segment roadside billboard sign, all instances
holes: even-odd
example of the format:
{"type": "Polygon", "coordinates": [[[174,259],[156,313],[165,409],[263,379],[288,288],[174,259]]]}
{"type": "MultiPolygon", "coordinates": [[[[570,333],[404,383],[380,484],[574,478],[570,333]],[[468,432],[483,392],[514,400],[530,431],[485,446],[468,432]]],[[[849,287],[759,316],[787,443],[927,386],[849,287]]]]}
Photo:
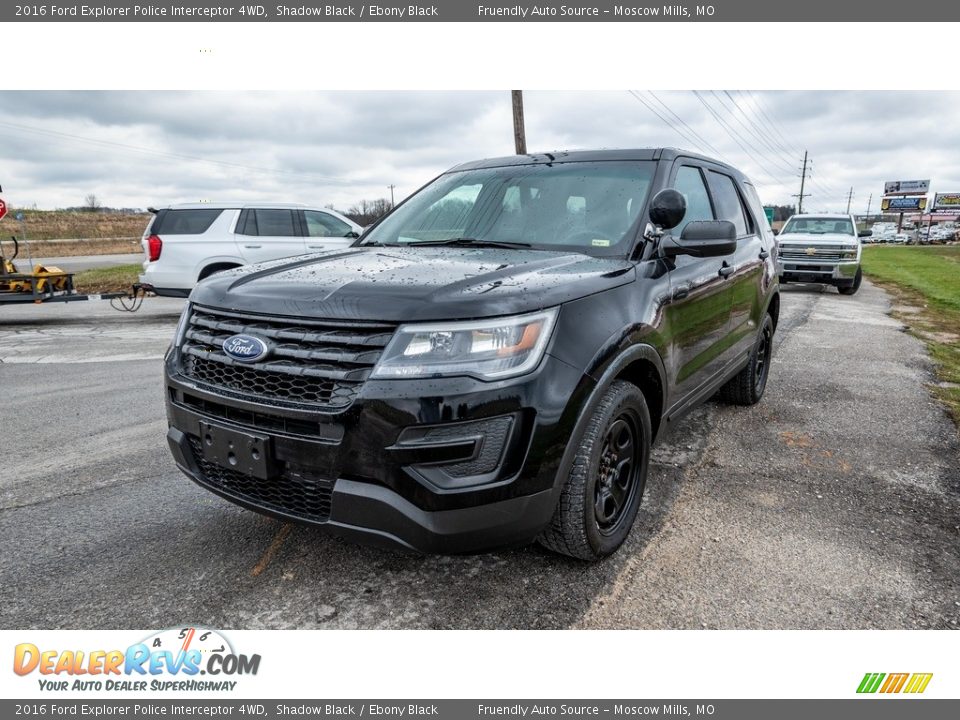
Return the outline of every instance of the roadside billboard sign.
{"type": "Polygon", "coordinates": [[[960,193],[937,193],[934,198],[933,211],[941,211],[956,212],[960,211],[960,193]]]}
{"type": "Polygon", "coordinates": [[[891,211],[893,212],[922,211],[926,209],[927,199],[924,195],[920,197],[891,197],[882,199],[881,208],[883,212],[891,211]]]}
{"type": "Polygon", "coordinates": [[[929,178],[924,180],[890,181],[885,182],[884,189],[884,195],[906,195],[925,194],[929,192],[930,182],[929,178]]]}

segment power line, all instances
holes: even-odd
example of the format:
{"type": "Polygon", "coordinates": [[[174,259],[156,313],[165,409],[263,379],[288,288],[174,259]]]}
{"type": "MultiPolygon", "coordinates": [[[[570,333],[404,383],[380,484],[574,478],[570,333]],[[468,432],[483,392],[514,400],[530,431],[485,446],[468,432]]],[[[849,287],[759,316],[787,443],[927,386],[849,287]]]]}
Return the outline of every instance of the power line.
{"type": "MultiPolygon", "coordinates": [[[[737,113],[730,109],[719,94],[715,91],[710,91],[716,98],[721,108],[726,112],[748,133],[759,142],[761,146],[766,145],[769,150],[772,150],[773,157],[768,156],[766,150],[753,144],[753,142],[744,136],[745,141],[749,142],[752,148],[765,156],[767,159],[786,167],[786,171],[792,173],[793,169],[791,163],[784,163],[780,156],[778,151],[767,143],[755,130],[746,123],[741,120],[737,113]]],[[[727,92],[727,97],[733,98],[727,92]]]]}
{"type": "Polygon", "coordinates": [[[661,99],[652,91],[647,90],[648,94],[652,96],[663,108],[696,137],[700,139],[719,159],[723,154],[711,144],[691,127],[661,99]]]}
{"type": "Polygon", "coordinates": [[[779,136],[782,142],[792,150],[793,154],[799,155],[802,151],[788,141],[783,133],[778,129],[776,121],[765,112],[761,97],[755,96],[752,92],[748,92],[748,96],[753,99],[759,111],[762,118],[766,119],[771,129],[775,134],[779,136]]]}
{"type": "MultiPolygon", "coordinates": [[[[774,151],[783,153],[786,157],[791,159],[791,167],[792,165],[792,159],[799,155],[799,151],[795,153],[787,147],[757,121],[745,111],[743,107],[733,95],[727,91],[723,92],[736,106],[744,117],[757,131],[760,135],[767,140],[766,145],[774,151]]],[[[821,184],[810,172],[808,175],[812,185],[816,187],[820,192],[826,195],[836,194],[832,188],[828,189],[821,184]]],[[[758,100],[754,100],[755,104],[758,111],[763,112],[758,100]]],[[[744,91],[740,91],[739,96],[745,97],[744,91]]],[[[809,167],[812,171],[812,160],[809,167]]]]}
{"type": "Polygon", "coordinates": [[[693,93],[703,105],[724,129],[731,138],[758,166],[775,184],[784,185],[782,179],[778,179],[768,170],[763,162],[757,159],[755,155],[742,143],[738,135],[706,101],[699,92],[694,90],[693,93]]]}
{"type": "Polygon", "coordinates": [[[692,145],[701,152],[707,152],[696,140],[694,140],[681,130],[677,125],[666,118],[636,92],[628,89],[628,93],[644,106],[653,114],[684,139],[684,140],[692,145]]]}
{"type": "MultiPolygon", "coordinates": [[[[785,129],[772,115],[768,113],[764,107],[766,99],[749,91],[745,93],[741,90],[741,95],[745,95],[753,101],[759,113],[759,117],[782,142],[784,148],[791,150],[794,156],[799,156],[802,151],[787,140],[785,133],[785,129]]],[[[839,191],[828,182],[821,183],[815,178],[811,176],[811,183],[823,193],[830,195],[838,195],[839,191]]]]}
{"type": "MultiPolygon", "coordinates": [[[[729,91],[723,91],[726,96],[754,129],[753,135],[774,153],[783,153],[789,158],[793,157],[793,153],[766,130],[747,113],[735,97],[729,91]]],[[[808,165],[807,176],[811,185],[825,196],[836,195],[837,193],[832,188],[828,188],[815,177],[812,172],[812,160],[808,165]]]]}

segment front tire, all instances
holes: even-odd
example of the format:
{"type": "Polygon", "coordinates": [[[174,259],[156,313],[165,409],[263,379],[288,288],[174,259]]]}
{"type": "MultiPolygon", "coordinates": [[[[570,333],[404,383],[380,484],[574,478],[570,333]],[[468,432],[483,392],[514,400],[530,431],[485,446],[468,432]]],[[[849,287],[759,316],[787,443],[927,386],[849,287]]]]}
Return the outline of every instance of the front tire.
{"type": "Polygon", "coordinates": [[[641,501],[647,477],[652,437],[650,415],[643,393],[634,384],[616,380],[604,394],[581,436],[572,440],[579,446],[570,473],[566,480],[553,518],[538,540],[541,545],[558,553],[584,560],[594,561],[612,554],[623,544],[633,526],[641,501]]]}
{"type": "Polygon", "coordinates": [[[862,281],[862,271],[859,267],[858,269],[852,285],[845,287],[838,288],[839,294],[850,296],[855,294],[860,288],[862,281]]]}
{"type": "Polygon", "coordinates": [[[751,353],[747,364],[741,372],[721,387],[719,394],[720,398],[730,403],[745,406],[756,404],[762,398],[768,378],[772,355],[772,348],[774,328],[771,316],[766,313],[754,347],[751,353]]]}

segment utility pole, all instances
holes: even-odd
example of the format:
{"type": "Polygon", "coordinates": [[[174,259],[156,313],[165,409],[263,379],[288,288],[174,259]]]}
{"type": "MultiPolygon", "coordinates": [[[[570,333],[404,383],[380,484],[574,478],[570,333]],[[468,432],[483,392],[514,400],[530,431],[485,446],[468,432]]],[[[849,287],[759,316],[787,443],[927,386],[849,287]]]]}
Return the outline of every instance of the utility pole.
{"type": "Polygon", "coordinates": [[[806,178],[808,170],[808,153],[805,149],[801,174],[801,185],[799,194],[792,196],[798,198],[797,214],[802,214],[803,210],[803,201],[805,197],[809,197],[810,194],[804,192],[806,178]]]}
{"type": "Polygon", "coordinates": [[[525,134],[525,128],[523,106],[522,91],[518,90],[511,91],[512,97],[512,102],[514,133],[516,154],[522,155],[527,154],[525,134]]]}
{"type": "Polygon", "coordinates": [[[394,194],[394,190],[396,186],[393,184],[391,184],[387,186],[390,190],[391,196],[391,208],[395,206],[394,194]]]}
{"type": "Polygon", "coordinates": [[[872,192],[869,196],[866,214],[868,220],[870,216],[870,212],[872,204],[872,192]]]}
{"type": "Polygon", "coordinates": [[[850,214],[850,210],[852,199],[854,195],[854,189],[855,188],[851,187],[848,193],[846,212],[846,214],[850,214]]]}

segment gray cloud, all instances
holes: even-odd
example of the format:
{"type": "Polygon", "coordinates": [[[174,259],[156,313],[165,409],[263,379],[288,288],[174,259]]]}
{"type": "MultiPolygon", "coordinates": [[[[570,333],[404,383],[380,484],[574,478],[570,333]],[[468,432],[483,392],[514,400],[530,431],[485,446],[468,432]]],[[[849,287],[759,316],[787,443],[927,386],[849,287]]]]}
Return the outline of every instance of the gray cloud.
{"type": "MultiPolygon", "coordinates": [[[[135,207],[201,199],[282,200],[347,206],[359,200],[387,196],[392,183],[401,198],[443,170],[466,160],[512,153],[509,95],[505,92],[96,92],[0,92],[0,183],[10,204],[54,208],[80,204],[87,193],[95,192],[106,205],[135,207]]],[[[804,149],[814,158],[809,209],[842,210],[848,188],[854,187],[854,210],[863,211],[872,192],[876,209],[884,180],[930,178],[938,191],[960,191],[960,126],[952,121],[960,114],[960,92],[735,92],[641,92],[639,96],[668,122],[626,92],[525,92],[528,145],[532,151],[597,147],[680,146],[719,156],[751,175],[766,203],[789,203],[799,188],[798,170],[804,149]]]]}

